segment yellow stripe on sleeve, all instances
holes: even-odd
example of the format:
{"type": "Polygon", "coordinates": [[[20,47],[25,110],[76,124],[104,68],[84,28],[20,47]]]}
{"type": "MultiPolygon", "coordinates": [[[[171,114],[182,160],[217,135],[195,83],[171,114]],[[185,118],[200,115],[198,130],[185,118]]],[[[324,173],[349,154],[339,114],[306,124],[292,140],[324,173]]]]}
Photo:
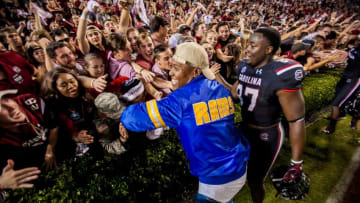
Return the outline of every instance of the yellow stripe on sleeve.
{"type": "Polygon", "coordinates": [[[154,108],[155,114],[157,118],[157,119],[160,123],[162,127],[166,127],[166,125],[161,116],[158,109],[157,102],[154,100],[152,100],[154,108]]]}
{"type": "Polygon", "coordinates": [[[147,103],[146,101],[146,106],[148,114],[149,117],[156,128],[159,128],[160,127],[158,123],[156,121],[153,114],[150,102],[151,102],[153,101],[148,101],[147,103]]]}

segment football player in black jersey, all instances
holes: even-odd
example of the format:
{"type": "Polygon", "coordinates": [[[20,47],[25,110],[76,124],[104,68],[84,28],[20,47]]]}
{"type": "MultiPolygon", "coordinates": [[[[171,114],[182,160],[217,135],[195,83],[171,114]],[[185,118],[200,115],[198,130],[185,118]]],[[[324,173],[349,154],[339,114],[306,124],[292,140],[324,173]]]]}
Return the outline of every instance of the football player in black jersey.
{"type": "MultiPolygon", "coordinates": [[[[331,104],[332,106],[332,110],[330,118],[330,122],[328,126],[322,132],[329,134],[334,132],[338,117],[339,119],[340,109],[351,96],[357,91],[360,86],[360,35],[358,35],[355,42],[355,47],[349,51],[349,54],[347,60],[347,64],[343,73],[342,77],[338,83],[336,89],[335,96],[331,104]]],[[[351,127],[355,129],[357,128],[357,119],[353,118],[351,122],[351,127]]]]}
{"type": "Polygon", "coordinates": [[[232,86],[228,84],[217,74],[217,79],[228,88],[231,89],[234,97],[239,98],[240,102],[243,121],[242,129],[250,142],[251,148],[250,159],[248,163],[248,181],[251,191],[253,202],[262,202],[265,194],[263,183],[275,161],[281,148],[284,137],[284,132],[280,123],[281,113],[282,111],[289,124],[289,131],[292,153],[291,161],[289,169],[285,176],[290,176],[292,172],[296,171],[294,178],[302,174],[302,156],[304,145],[306,140],[304,115],[305,117],[305,106],[301,86],[304,74],[302,65],[295,61],[288,59],[274,60],[273,57],[280,45],[280,35],[278,31],[272,28],[261,28],[256,30],[250,38],[249,44],[247,48],[247,55],[246,59],[238,64],[237,69],[238,81],[232,86]]]}

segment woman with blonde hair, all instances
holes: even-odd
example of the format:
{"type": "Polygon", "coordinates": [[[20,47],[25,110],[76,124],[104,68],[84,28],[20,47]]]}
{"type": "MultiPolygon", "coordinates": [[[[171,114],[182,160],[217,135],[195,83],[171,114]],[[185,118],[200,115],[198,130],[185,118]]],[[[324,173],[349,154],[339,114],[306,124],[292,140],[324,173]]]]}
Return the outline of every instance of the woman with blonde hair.
{"type": "Polygon", "coordinates": [[[202,43],[208,42],[206,43],[209,43],[214,49],[218,41],[218,37],[217,32],[216,32],[212,30],[208,30],[207,33],[206,31],[202,39],[202,43]]]}

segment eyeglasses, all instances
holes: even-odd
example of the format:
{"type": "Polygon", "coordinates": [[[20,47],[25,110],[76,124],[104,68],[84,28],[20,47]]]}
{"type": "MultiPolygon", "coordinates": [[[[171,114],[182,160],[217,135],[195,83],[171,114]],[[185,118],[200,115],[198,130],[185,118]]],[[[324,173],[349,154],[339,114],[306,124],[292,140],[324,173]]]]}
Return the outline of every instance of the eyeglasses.
{"type": "Polygon", "coordinates": [[[59,42],[69,42],[70,40],[70,38],[65,38],[63,39],[57,41],[59,42]]]}

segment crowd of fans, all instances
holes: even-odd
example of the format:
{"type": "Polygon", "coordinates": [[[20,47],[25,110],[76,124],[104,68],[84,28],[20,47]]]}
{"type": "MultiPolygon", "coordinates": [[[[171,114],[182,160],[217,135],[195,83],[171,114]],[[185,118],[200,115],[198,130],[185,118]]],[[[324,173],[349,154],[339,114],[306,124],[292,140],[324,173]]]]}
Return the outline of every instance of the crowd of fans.
{"type": "MultiPolygon", "coordinates": [[[[15,168],[34,166],[42,166],[50,170],[63,160],[89,153],[99,156],[106,154],[118,155],[125,151],[127,138],[119,135],[119,119],[123,110],[129,105],[154,99],[159,100],[171,94],[174,81],[170,79],[171,62],[173,54],[179,44],[186,42],[197,42],[206,50],[210,66],[214,70],[219,70],[224,79],[232,85],[237,79],[235,66],[245,58],[250,35],[259,27],[274,27],[280,32],[282,43],[275,57],[292,59],[301,63],[308,74],[322,67],[326,68],[343,67],[346,61],[347,53],[353,47],[360,30],[359,1],[309,0],[302,1],[286,0],[257,1],[241,0],[222,1],[208,0],[193,1],[111,0],[35,0],[31,1],[17,0],[13,1],[1,0],[0,15],[0,87],[1,93],[0,130],[0,168],[4,168],[9,158],[15,161],[15,168]]],[[[146,132],[148,139],[156,139],[162,134],[164,128],[146,132]]]]}

